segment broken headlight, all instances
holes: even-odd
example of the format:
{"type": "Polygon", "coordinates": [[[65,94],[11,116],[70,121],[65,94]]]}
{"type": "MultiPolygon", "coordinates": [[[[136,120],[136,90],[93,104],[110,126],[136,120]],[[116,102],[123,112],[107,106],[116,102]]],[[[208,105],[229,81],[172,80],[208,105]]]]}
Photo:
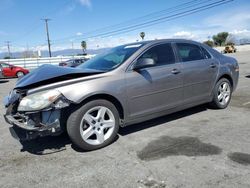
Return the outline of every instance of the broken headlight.
{"type": "Polygon", "coordinates": [[[55,90],[48,90],[46,91],[40,92],[33,94],[27,96],[22,99],[18,107],[18,111],[36,111],[41,110],[48,107],[54,102],[61,96],[61,93],[59,91],[55,90]]]}

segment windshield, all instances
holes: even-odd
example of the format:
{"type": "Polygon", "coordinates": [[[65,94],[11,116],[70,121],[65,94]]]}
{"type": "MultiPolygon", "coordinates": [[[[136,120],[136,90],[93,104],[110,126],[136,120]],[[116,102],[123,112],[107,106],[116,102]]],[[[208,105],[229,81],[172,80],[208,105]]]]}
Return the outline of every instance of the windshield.
{"type": "Polygon", "coordinates": [[[80,68],[87,69],[91,69],[103,71],[108,71],[112,70],[116,68],[123,63],[136,51],[143,45],[141,44],[136,44],[134,45],[125,45],[117,47],[114,48],[109,50],[108,52],[98,55],[82,64],[79,66],[77,67],[80,68]]]}

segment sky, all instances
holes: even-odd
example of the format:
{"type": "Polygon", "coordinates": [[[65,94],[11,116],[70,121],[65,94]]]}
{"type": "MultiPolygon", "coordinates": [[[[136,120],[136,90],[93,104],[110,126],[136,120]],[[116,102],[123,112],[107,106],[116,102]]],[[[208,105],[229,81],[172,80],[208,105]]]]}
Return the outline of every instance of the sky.
{"type": "MultiPolygon", "coordinates": [[[[7,52],[6,41],[10,41],[12,51],[35,50],[47,50],[45,23],[42,18],[50,18],[49,25],[49,30],[52,47],[52,51],[60,50],[70,48],[80,48],[80,42],[86,39],[88,48],[92,49],[110,47],[140,40],[139,32],[145,32],[145,40],[149,40],[165,38],[184,38],[199,41],[209,40],[213,35],[219,32],[226,31],[231,33],[250,32],[250,0],[233,0],[229,3],[206,10],[172,20],[166,20],[158,24],[124,33],[111,33],[105,36],[97,36],[101,33],[105,33],[142,23],[148,20],[165,16],[158,11],[166,10],[165,13],[174,14],[175,7],[192,0],[109,0],[0,0],[0,52],[7,52]],[[149,16],[142,19],[141,17],[158,12],[158,15],[149,16]]],[[[197,0],[197,4],[203,2],[210,3],[220,0],[197,0]]],[[[193,9],[190,5],[189,9],[193,9]]]]}

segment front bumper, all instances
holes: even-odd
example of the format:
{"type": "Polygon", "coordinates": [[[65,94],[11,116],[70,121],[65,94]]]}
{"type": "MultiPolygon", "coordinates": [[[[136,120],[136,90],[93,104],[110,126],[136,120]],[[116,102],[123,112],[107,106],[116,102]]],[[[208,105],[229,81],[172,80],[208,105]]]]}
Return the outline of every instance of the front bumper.
{"type": "Polygon", "coordinates": [[[30,120],[25,122],[20,116],[21,115],[4,115],[5,121],[10,124],[14,126],[10,128],[10,132],[13,137],[21,141],[28,140],[36,139],[38,137],[42,137],[51,135],[51,136],[60,134],[62,131],[59,119],[60,117],[60,111],[56,110],[58,111],[44,112],[39,112],[42,113],[50,113],[50,115],[43,114],[44,117],[39,121],[43,122],[44,120],[42,119],[48,118],[50,118],[46,120],[47,124],[40,123],[38,124],[34,124],[34,122],[30,123],[32,121],[30,120]]]}
{"type": "Polygon", "coordinates": [[[70,101],[63,97],[59,98],[58,100],[51,104],[51,106],[43,110],[31,112],[18,112],[18,105],[24,95],[25,97],[25,91],[12,90],[8,96],[4,98],[4,104],[7,109],[4,117],[6,122],[14,126],[10,128],[11,135],[15,138],[22,140],[29,140],[34,139],[40,136],[41,137],[50,135],[54,136],[62,133],[64,129],[64,123],[65,115],[60,115],[65,113],[64,109],[70,105],[70,101]]]}
{"type": "Polygon", "coordinates": [[[14,125],[14,126],[9,128],[10,134],[11,132],[12,137],[20,141],[27,141],[35,139],[39,137],[51,136],[60,134],[61,132],[61,131],[54,133],[50,133],[52,132],[48,130],[42,131],[29,131],[21,128],[14,125]]]}

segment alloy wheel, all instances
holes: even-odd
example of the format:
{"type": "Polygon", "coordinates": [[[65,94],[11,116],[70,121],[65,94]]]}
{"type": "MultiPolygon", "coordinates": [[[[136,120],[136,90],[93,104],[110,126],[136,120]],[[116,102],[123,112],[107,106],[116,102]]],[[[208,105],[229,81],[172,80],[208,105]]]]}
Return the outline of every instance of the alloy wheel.
{"type": "Polygon", "coordinates": [[[231,93],[229,83],[225,82],[222,82],[219,87],[218,90],[218,95],[217,95],[219,103],[224,106],[225,105],[229,102],[231,93]]]}
{"type": "Polygon", "coordinates": [[[115,119],[114,115],[111,110],[106,107],[102,106],[97,106],[88,110],[84,115],[81,121],[80,126],[80,133],[83,140],[89,144],[94,145],[99,145],[106,141],[106,140],[110,138],[115,128],[115,119]]]}

